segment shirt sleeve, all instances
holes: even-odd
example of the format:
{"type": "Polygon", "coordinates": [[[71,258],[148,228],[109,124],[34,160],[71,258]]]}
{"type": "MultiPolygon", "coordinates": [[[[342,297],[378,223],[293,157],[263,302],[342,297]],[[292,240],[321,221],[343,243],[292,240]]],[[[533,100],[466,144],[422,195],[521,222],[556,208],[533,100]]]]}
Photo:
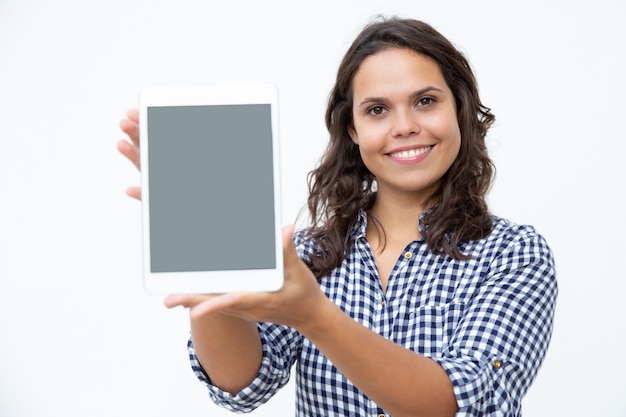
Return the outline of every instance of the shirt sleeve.
{"type": "Polygon", "coordinates": [[[440,358],[434,358],[447,372],[453,384],[458,407],[457,417],[466,416],[518,416],[522,399],[536,375],[545,356],[551,336],[557,292],[557,286],[553,256],[544,239],[528,227],[523,229],[503,247],[491,262],[474,295],[464,308],[447,346],[440,358]]]}
{"type": "Polygon", "coordinates": [[[249,413],[268,401],[273,395],[289,381],[292,366],[296,359],[301,345],[301,337],[298,332],[289,327],[276,325],[268,323],[259,323],[257,327],[262,340],[262,363],[258,374],[248,387],[233,395],[220,389],[212,384],[210,378],[199,363],[191,338],[188,343],[189,356],[192,369],[199,380],[205,384],[209,391],[209,395],[215,404],[233,412],[242,413],[249,413]]]}

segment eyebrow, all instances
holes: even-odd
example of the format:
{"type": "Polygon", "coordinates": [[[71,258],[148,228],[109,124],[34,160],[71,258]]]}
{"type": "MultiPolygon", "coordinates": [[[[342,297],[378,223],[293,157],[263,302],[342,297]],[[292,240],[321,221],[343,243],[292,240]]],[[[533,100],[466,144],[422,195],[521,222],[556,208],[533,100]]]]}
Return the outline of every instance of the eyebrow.
{"type": "MultiPolygon", "coordinates": [[[[412,101],[413,100],[422,95],[430,91],[436,91],[444,93],[442,89],[432,86],[428,86],[412,93],[409,97],[412,101]]],[[[367,97],[361,101],[358,106],[359,108],[365,105],[372,103],[377,103],[384,102],[387,100],[383,97],[367,97]]]]}

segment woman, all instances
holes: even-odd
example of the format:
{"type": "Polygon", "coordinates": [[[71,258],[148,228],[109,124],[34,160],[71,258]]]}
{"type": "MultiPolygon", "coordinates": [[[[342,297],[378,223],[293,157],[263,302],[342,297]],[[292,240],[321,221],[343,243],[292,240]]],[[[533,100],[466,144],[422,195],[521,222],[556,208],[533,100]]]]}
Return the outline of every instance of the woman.
{"type": "MultiPolygon", "coordinates": [[[[331,140],[319,165],[309,176],[311,227],[294,235],[292,226],[284,228],[285,280],[282,290],[272,293],[241,293],[195,296],[171,295],[165,305],[189,307],[192,336],[189,345],[193,369],[208,387],[214,402],[234,411],[250,411],[268,400],[289,378],[291,366],[297,363],[297,415],[352,416],[379,415],[410,416],[520,416],[522,399],[537,373],[549,344],[557,291],[552,254],[544,239],[530,226],[520,226],[490,214],[485,199],[494,171],[483,140],[494,117],[479,99],[475,79],[465,58],[440,34],[424,22],[407,19],[387,19],[368,24],[355,40],[341,63],[325,117],[331,140]]],[[[138,166],[137,115],[133,110],[120,125],[132,140],[119,142],[119,150],[138,166]]],[[[132,188],[129,195],[139,198],[139,189],[132,188]]]]}

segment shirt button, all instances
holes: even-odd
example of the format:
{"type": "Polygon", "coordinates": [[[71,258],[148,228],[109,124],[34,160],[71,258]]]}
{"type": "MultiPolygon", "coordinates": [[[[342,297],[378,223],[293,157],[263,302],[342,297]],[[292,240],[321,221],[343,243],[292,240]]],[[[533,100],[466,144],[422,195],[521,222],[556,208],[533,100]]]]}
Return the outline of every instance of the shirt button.
{"type": "Polygon", "coordinates": [[[381,301],[381,306],[384,307],[385,305],[385,301],[383,298],[381,301]]]}
{"type": "Polygon", "coordinates": [[[378,417],[386,417],[385,414],[379,414],[378,417]]]}
{"type": "Polygon", "coordinates": [[[404,255],[405,258],[407,259],[411,259],[412,255],[412,253],[410,252],[406,252],[404,255]]]}
{"type": "Polygon", "coordinates": [[[496,359],[492,363],[493,368],[496,369],[500,369],[502,365],[501,361],[496,359]]]}

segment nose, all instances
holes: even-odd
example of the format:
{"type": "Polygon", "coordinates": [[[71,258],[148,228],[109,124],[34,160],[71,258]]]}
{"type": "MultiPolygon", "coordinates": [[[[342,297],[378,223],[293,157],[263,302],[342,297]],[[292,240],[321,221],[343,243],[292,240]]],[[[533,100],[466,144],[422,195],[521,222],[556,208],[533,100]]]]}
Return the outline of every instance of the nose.
{"type": "Polygon", "coordinates": [[[416,133],[419,133],[420,129],[417,117],[410,109],[402,109],[395,112],[393,121],[392,134],[395,137],[404,137],[409,136],[416,133]]]}

